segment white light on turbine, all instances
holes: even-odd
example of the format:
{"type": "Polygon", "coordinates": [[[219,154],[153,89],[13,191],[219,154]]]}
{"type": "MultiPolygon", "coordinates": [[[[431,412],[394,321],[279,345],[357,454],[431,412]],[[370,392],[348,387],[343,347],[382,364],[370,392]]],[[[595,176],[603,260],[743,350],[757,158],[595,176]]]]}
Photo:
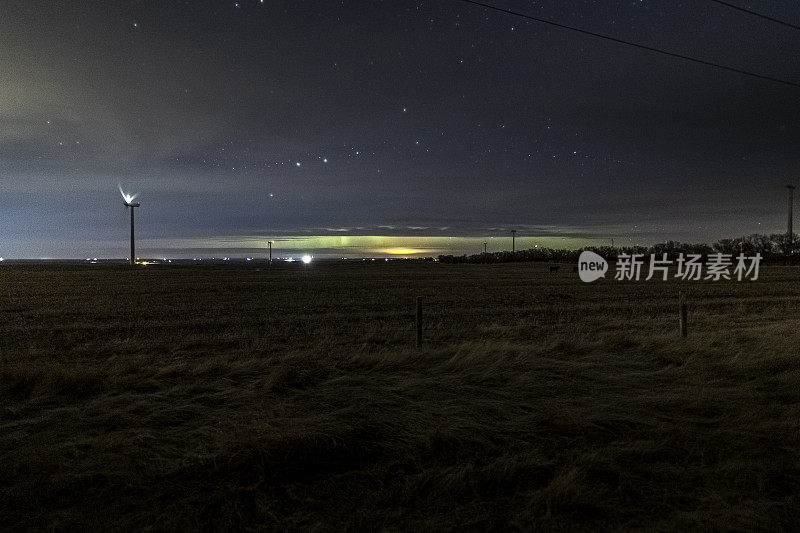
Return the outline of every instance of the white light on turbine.
{"type": "Polygon", "coordinates": [[[309,264],[312,260],[312,256],[308,255],[304,255],[302,258],[302,262],[306,264],[309,264]]]}
{"type": "Polygon", "coordinates": [[[134,194],[129,194],[124,192],[121,186],[121,184],[118,184],[118,187],[121,194],[126,204],[130,205],[133,201],[138,195],[138,193],[134,194]]]}

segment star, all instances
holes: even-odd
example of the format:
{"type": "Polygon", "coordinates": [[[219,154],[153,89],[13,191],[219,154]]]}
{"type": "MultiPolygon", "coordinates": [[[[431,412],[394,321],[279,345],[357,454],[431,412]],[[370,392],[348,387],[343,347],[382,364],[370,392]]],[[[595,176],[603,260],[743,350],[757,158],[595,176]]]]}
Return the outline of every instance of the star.
{"type": "Polygon", "coordinates": [[[300,167],[301,165],[301,163],[299,162],[297,162],[295,163],[296,167],[300,167]]]}

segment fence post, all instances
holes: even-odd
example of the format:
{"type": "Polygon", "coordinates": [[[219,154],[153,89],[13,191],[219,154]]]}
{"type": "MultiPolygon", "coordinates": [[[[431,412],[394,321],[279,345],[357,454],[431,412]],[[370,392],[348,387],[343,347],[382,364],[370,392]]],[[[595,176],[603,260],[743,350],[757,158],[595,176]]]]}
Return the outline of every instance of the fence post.
{"type": "Polygon", "coordinates": [[[423,340],[422,317],[422,296],[417,296],[416,303],[416,347],[421,348],[423,340]]]}
{"type": "Polygon", "coordinates": [[[681,291],[679,295],[679,313],[680,329],[680,333],[682,337],[687,337],[688,333],[688,306],[685,294],[681,291]]]}

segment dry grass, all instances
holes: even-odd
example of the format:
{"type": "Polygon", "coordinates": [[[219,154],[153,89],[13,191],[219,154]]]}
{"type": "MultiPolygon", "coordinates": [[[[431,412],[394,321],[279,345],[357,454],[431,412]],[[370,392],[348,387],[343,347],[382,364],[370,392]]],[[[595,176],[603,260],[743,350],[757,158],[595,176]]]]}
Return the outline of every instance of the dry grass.
{"type": "Polygon", "coordinates": [[[572,272],[549,273],[545,264],[458,265],[388,263],[384,264],[148,268],[133,272],[120,268],[3,266],[0,277],[0,527],[11,529],[218,529],[375,530],[523,529],[528,530],[623,529],[671,530],[686,529],[791,530],[800,522],[800,287],[798,270],[775,267],[754,283],[580,283],[572,272]],[[413,301],[418,293],[426,297],[427,347],[413,350],[413,301]],[[678,289],[690,291],[692,325],[689,339],[676,338],[678,289]]]}

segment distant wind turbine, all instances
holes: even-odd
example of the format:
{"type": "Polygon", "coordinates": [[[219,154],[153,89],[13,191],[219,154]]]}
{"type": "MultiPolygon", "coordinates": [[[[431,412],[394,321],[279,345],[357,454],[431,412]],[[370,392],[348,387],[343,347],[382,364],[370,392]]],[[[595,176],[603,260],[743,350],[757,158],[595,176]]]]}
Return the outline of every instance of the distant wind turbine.
{"type": "Polygon", "coordinates": [[[134,201],[138,194],[129,194],[125,193],[120,185],[118,185],[119,190],[124,200],[124,205],[128,208],[129,206],[131,215],[130,226],[130,264],[131,266],[135,265],[135,234],[134,232],[135,208],[140,207],[140,203],[134,201]]]}

